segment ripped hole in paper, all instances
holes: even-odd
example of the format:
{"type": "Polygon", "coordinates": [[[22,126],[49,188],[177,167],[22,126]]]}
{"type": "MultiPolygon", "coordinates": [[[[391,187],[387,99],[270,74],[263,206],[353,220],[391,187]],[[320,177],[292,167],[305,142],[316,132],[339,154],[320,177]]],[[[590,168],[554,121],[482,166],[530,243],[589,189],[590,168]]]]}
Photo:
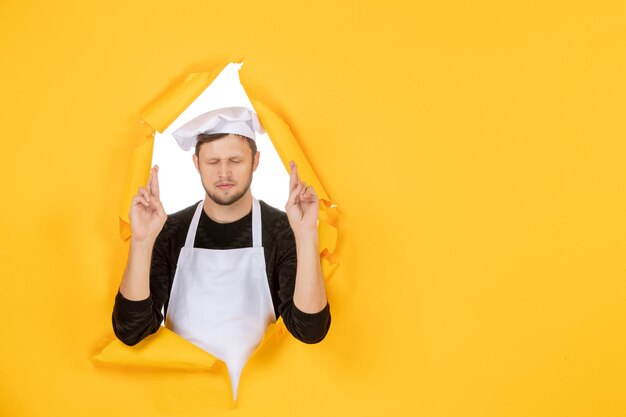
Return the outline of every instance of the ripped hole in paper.
{"type": "MultiPolygon", "coordinates": [[[[181,125],[201,114],[221,107],[240,106],[254,109],[240,82],[239,75],[240,63],[229,63],[215,79],[196,99],[193,103],[174,120],[163,133],[155,132],[152,160],[152,165],[159,165],[159,178],[161,201],[167,213],[173,213],[189,206],[205,197],[205,192],[192,160],[194,150],[184,151],[178,146],[171,133],[181,125]]],[[[255,197],[283,211],[288,197],[289,175],[286,171],[267,133],[263,134],[256,134],[257,149],[260,153],[260,162],[253,176],[252,192],[255,197]]]]}

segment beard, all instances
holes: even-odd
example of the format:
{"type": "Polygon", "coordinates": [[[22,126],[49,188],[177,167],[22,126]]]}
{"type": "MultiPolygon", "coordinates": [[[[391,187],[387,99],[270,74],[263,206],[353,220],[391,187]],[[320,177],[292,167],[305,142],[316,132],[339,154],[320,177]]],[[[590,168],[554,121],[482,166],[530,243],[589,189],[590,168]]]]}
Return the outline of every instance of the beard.
{"type": "MultiPolygon", "coordinates": [[[[218,195],[218,194],[211,191],[203,184],[206,193],[212,201],[219,205],[226,206],[233,204],[238,201],[246,194],[249,189],[251,185],[252,179],[252,174],[253,170],[251,169],[250,174],[246,184],[241,190],[231,195],[227,196],[218,195]]],[[[229,182],[234,184],[233,189],[239,184],[229,180],[229,182]]]]}

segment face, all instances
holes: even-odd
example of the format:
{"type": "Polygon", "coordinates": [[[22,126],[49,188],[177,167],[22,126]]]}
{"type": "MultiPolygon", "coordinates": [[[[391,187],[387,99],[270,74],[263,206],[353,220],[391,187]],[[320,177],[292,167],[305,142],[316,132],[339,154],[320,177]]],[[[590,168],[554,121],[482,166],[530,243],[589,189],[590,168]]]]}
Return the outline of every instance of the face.
{"type": "Polygon", "coordinates": [[[229,135],[224,137],[201,145],[198,156],[193,155],[194,162],[201,177],[201,181],[208,196],[216,203],[220,205],[230,205],[236,202],[247,193],[250,187],[253,173],[256,169],[259,161],[259,152],[253,158],[247,140],[233,135],[229,135]]]}

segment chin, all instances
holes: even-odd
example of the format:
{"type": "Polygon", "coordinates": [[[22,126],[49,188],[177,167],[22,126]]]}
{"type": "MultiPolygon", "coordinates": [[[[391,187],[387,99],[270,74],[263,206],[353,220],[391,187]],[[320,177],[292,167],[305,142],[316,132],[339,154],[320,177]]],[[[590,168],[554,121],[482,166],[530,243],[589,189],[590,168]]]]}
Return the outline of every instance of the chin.
{"type": "Polygon", "coordinates": [[[219,195],[219,191],[212,193],[207,192],[208,196],[210,197],[212,201],[219,205],[226,206],[232,205],[241,199],[245,194],[247,190],[242,192],[236,192],[230,195],[219,195]]]}

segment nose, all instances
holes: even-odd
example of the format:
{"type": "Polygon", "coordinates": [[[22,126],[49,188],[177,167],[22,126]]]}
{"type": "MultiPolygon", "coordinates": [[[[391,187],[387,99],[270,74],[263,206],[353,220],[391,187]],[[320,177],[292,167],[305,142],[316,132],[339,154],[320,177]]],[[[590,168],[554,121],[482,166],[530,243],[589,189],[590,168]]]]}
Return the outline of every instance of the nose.
{"type": "Polygon", "coordinates": [[[218,176],[221,178],[225,178],[229,177],[231,173],[230,171],[230,167],[228,163],[228,161],[223,160],[219,162],[218,171],[218,176]]]}

